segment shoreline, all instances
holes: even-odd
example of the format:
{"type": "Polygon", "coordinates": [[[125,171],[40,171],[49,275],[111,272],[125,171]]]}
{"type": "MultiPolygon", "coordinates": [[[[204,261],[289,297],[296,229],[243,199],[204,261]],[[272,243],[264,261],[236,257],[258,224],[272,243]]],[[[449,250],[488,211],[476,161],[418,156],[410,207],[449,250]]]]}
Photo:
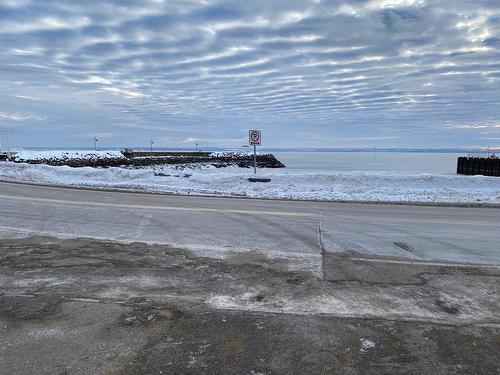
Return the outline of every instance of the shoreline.
{"type": "Polygon", "coordinates": [[[393,201],[371,200],[352,200],[318,199],[304,199],[282,198],[254,197],[234,195],[214,194],[202,194],[200,193],[186,194],[172,192],[152,191],[134,189],[120,188],[116,187],[112,188],[101,186],[77,185],[70,185],[51,183],[23,181],[0,179],[0,183],[15,184],[78,190],[97,191],[154,195],[159,195],[189,197],[205,198],[228,199],[263,200],[263,201],[292,202],[312,202],[321,203],[323,202],[356,205],[354,204],[367,205],[387,205],[410,206],[437,207],[460,208],[477,208],[500,209],[500,203],[479,203],[437,202],[415,201],[393,201]]]}
{"type": "MultiPolygon", "coordinates": [[[[48,152],[25,152],[17,154],[15,159],[0,164],[0,181],[103,191],[112,191],[167,195],[271,200],[286,201],[323,202],[451,207],[485,207],[500,208],[500,186],[495,177],[469,176],[437,173],[407,173],[397,169],[393,172],[382,170],[367,171],[351,169],[334,171],[326,170],[324,161],[314,158],[308,161],[308,169],[279,168],[284,165],[273,154],[258,154],[257,159],[258,174],[268,183],[249,183],[248,178],[253,175],[253,157],[246,153],[203,153],[139,152],[135,155],[130,153],[99,151],[72,152],[60,150],[48,152]]],[[[293,165],[293,160],[285,159],[284,163],[293,165]]],[[[357,167],[348,163],[344,167],[357,167]]]]}

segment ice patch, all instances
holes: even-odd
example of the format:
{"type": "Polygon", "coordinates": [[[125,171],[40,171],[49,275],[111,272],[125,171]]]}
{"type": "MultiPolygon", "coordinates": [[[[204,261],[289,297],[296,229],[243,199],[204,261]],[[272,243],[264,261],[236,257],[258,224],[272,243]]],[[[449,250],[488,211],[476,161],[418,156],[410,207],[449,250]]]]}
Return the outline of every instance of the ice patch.
{"type": "Polygon", "coordinates": [[[51,328],[43,328],[39,329],[33,329],[27,332],[27,335],[31,337],[38,338],[48,338],[57,336],[61,335],[61,334],[60,330],[51,328]]]}
{"type": "Polygon", "coordinates": [[[372,341],[364,338],[361,338],[360,341],[361,349],[359,350],[364,352],[369,350],[375,348],[376,344],[372,341]]]}

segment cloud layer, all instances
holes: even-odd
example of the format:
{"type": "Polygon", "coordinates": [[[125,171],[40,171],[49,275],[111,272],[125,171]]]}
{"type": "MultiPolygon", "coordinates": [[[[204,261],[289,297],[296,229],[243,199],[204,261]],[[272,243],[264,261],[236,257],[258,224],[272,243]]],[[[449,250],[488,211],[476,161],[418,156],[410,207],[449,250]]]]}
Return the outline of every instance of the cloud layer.
{"type": "Polygon", "coordinates": [[[238,146],[245,142],[246,130],[251,127],[263,128],[266,146],[328,147],[357,146],[478,146],[498,143],[500,114],[500,2],[496,0],[457,1],[453,0],[323,0],[229,1],[203,0],[53,1],[0,1],[0,127],[9,129],[19,145],[90,145],[93,134],[103,134],[103,144],[122,146],[147,144],[152,137],[158,146],[185,146],[189,139],[196,139],[201,145],[238,146]]]}

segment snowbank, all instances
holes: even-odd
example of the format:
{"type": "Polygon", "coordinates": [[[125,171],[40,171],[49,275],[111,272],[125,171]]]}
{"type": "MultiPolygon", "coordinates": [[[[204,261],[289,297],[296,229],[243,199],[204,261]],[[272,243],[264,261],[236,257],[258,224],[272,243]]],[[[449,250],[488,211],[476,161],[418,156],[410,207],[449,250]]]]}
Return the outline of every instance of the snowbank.
{"type": "Polygon", "coordinates": [[[251,183],[246,180],[251,174],[251,170],[234,166],[223,168],[217,168],[210,166],[161,166],[141,168],[127,168],[113,167],[105,169],[99,169],[87,167],[79,168],[60,166],[34,165],[23,163],[1,162],[0,167],[0,180],[36,182],[78,186],[127,189],[139,191],[192,194],[273,198],[363,201],[467,203],[493,203],[500,204],[500,179],[494,177],[474,176],[390,173],[374,172],[306,172],[283,169],[273,169],[259,170],[260,177],[269,177],[273,180],[268,183],[251,183]]]}

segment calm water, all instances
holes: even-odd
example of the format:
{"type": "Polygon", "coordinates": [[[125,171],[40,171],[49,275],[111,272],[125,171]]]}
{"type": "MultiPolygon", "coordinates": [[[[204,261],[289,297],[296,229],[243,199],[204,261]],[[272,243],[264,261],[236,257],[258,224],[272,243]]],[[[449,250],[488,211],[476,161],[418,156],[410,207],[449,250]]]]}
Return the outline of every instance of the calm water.
{"type": "MultiPolygon", "coordinates": [[[[455,174],[456,170],[457,158],[466,154],[446,153],[395,152],[305,152],[295,151],[285,152],[271,151],[279,160],[284,163],[289,170],[304,171],[367,171],[394,172],[420,173],[443,174],[455,174]]],[[[105,150],[120,150],[120,148],[110,148],[105,150]]],[[[55,150],[53,149],[40,149],[37,150],[55,150]]],[[[79,149],[67,149],[70,150],[81,150],[79,149]]],[[[191,148],[186,151],[193,151],[191,148]]]]}
{"type": "Polygon", "coordinates": [[[409,153],[379,152],[375,153],[369,152],[274,152],[275,156],[286,165],[289,169],[298,170],[349,171],[373,171],[396,172],[422,173],[443,174],[452,174],[456,173],[457,157],[463,154],[441,153],[409,153]]]}

